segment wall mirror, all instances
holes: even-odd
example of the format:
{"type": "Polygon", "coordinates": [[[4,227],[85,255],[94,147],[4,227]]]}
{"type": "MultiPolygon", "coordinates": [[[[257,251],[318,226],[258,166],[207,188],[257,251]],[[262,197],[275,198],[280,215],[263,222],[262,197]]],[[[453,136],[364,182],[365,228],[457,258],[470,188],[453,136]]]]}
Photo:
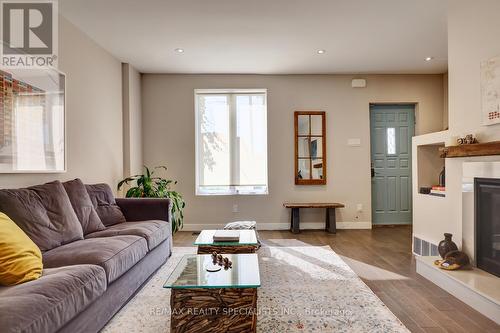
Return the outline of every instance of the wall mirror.
{"type": "Polygon", "coordinates": [[[325,112],[321,111],[295,111],[294,116],[295,140],[295,185],[326,185],[326,131],[325,112]]]}

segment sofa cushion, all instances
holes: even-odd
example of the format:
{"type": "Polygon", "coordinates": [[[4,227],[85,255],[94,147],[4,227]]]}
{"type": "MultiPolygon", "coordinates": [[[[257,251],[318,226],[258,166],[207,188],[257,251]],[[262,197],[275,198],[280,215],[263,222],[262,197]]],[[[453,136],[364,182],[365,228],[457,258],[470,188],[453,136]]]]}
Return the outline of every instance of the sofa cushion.
{"type": "Polygon", "coordinates": [[[149,250],[151,250],[171,236],[171,228],[169,223],[165,221],[153,220],[151,221],[127,222],[118,224],[108,227],[104,230],[96,232],[86,235],[86,238],[105,237],[120,235],[134,235],[146,238],[149,250]]]}
{"type": "Polygon", "coordinates": [[[0,190],[0,211],[8,215],[34,242],[43,252],[67,243],[84,238],[81,225],[71,205],[71,203],[63,186],[58,180],[53,182],[22,189],[10,189],[0,190]]]}
{"type": "Polygon", "coordinates": [[[51,268],[69,265],[86,264],[93,264],[101,266],[105,270],[108,283],[111,283],[122,275],[144,257],[148,251],[146,239],[138,236],[113,236],[115,237],[93,238],[77,241],[54,249],[43,254],[43,261],[44,267],[51,268]]]}
{"type": "Polygon", "coordinates": [[[87,191],[100,219],[105,226],[108,226],[127,221],[124,216],[120,209],[117,205],[112,191],[108,184],[95,184],[93,185],[86,185],[87,191]]]}
{"type": "Polygon", "coordinates": [[[79,179],[64,182],[63,185],[67,193],[73,208],[82,226],[84,236],[85,235],[92,232],[106,229],[98,215],[83,182],[79,179]]]}
{"type": "Polygon", "coordinates": [[[45,269],[40,279],[9,287],[0,287],[0,327],[2,332],[35,332],[39,333],[56,331],[87,307],[91,303],[106,291],[106,276],[104,271],[101,267],[93,265],[75,265],[59,268],[45,269]]]}

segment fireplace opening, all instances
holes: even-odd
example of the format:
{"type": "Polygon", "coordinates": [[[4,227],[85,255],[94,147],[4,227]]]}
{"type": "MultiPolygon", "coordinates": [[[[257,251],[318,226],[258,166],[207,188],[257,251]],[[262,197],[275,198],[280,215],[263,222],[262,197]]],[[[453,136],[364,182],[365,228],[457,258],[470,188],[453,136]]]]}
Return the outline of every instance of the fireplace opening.
{"type": "Polygon", "coordinates": [[[475,258],[477,267],[490,273],[500,277],[500,179],[480,178],[475,178],[474,184],[475,188],[475,258]]]}

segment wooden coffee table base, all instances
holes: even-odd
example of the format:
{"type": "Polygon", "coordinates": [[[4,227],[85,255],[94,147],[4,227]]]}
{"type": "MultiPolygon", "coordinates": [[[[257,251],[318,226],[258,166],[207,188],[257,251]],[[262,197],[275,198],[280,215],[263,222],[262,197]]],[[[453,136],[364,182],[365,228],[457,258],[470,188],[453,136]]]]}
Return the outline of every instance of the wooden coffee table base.
{"type": "Polygon", "coordinates": [[[178,333],[184,332],[195,333],[211,332],[215,333],[230,332],[256,332],[257,308],[257,288],[193,288],[191,289],[171,289],[171,333],[178,333]]]}
{"type": "Polygon", "coordinates": [[[246,245],[228,246],[206,245],[199,245],[198,248],[198,254],[210,254],[214,252],[215,250],[217,253],[226,254],[234,254],[251,253],[255,253],[257,249],[258,248],[254,245],[246,245]]]}

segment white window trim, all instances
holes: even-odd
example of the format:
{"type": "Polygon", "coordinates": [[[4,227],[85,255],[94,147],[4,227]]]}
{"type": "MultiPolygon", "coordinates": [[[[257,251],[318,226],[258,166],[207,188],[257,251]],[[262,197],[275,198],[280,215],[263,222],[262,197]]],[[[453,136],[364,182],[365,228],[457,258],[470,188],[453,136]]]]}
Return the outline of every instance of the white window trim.
{"type": "MultiPolygon", "coordinates": [[[[194,89],[194,96],[195,130],[195,196],[220,196],[259,195],[269,195],[268,158],[269,144],[267,139],[269,136],[267,123],[268,119],[267,110],[267,89],[194,89]],[[233,94],[246,94],[244,93],[253,94],[264,94],[264,100],[266,108],[265,120],[266,122],[266,157],[265,161],[266,181],[265,190],[259,191],[248,191],[238,190],[234,185],[230,186],[231,190],[224,192],[207,191],[207,192],[200,190],[199,182],[200,174],[200,168],[198,155],[198,151],[200,136],[199,137],[200,130],[199,126],[200,126],[198,111],[198,100],[197,96],[201,94],[218,94],[222,95],[233,94]]],[[[230,121],[231,131],[234,131],[233,125],[234,121],[230,121]]],[[[230,154],[234,154],[234,147],[233,147],[230,154]]],[[[235,163],[234,159],[231,158],[231,164],[235,163]]],[[[230,169],[233,170],[233,164],[230,169]]]]}

